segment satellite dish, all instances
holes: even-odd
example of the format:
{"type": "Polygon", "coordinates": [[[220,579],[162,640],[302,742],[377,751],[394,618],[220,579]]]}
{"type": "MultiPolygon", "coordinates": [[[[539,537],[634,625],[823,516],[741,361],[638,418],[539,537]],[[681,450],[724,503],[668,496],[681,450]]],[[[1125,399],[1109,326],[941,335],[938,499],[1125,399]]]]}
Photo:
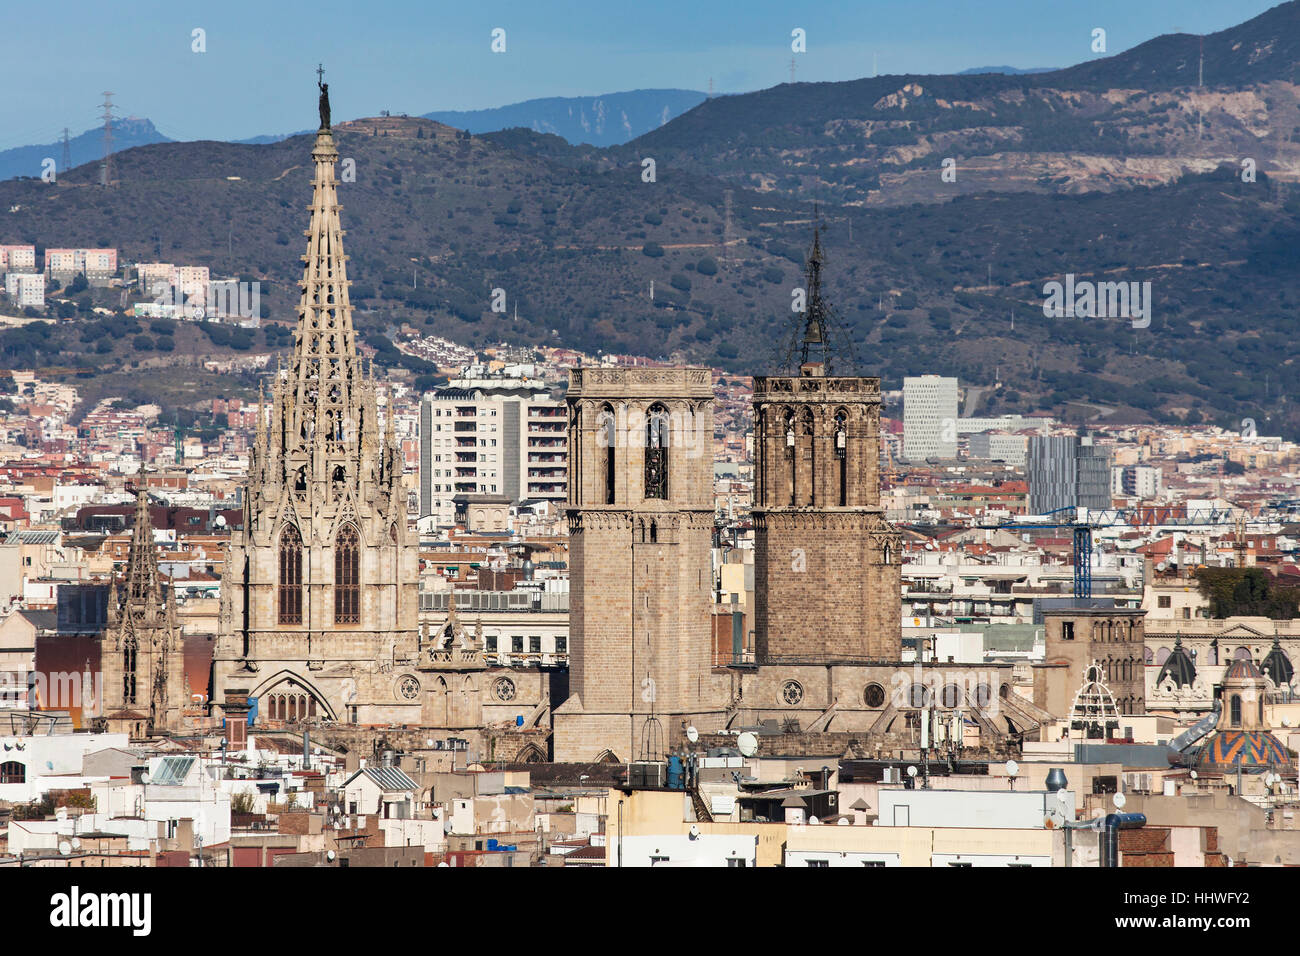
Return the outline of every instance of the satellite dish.
{"type": "Polygon", "coordinates": [[[1112,802],[1117,809],[1122,809],[1125,805],[1127,801],[1125,795],[1118,792],[1113,795],[1112,802]]]}
{"type": "Polygon", "coordinates": [[[56,820],[61,821],[65,821],[67,818],[67,811],[66,807],[59,806],[55,811],[56,820]]]}
{"type": "Polygon", "coordinates": [[[334,850],[328,850],[326,856],[328,861],[332,862],[336,859],[336,854],[334,850]]]}
{"type": "Polygon", "coordinates": [[[745,731],[740,734],[737,739],[737,746],[743,756],[749,757],[753,756],[757,753],[758,745],[757,737],[751,732],[745,731]]]}
{"type": "Polygon", "coordinates": [[[1194,780],[1198,778],[1198,774],[1196,770],[1190,770],[1190,777],[1194,780]]]}
{"type": "Polygon", "coordinates": [[[686,732],[686,736],[689,742],[696,743],[699,738],[699,731],[692,725],[687,727],[686,732]]]}
{"type": "Polygon", "coordinates": [[[850,820],[846,817],[841,817],[837,822],[837,826],[846,826],[850,825],[850,820]]]}
{"type": "Polygon", "coordinates": [[[808,819],[808,825],[819,825],[820,823],[819,819],[815,816],[810,816],[808,819]]]}
{"type": "Polygon", "coordinates": [[[66,841],[61,841],[58,847],[59,853],[64,856],[70,855],[72,851],[72,845],[66,841]]]}
{"type": "Polygon", "coordinates": [[[700,836],[700,831],[697,825],[692,824],[689,830],[689,837],[692,839],[696,839],[700,836]]]}
{"type": "Polygon", "coordinates": [[[1288,716],[1282,716],[1281,719],[1281,726],[1290,728],[1291,724],[1291,718],[1288,716]]]}
{"type": "Polygon", "coordinates": [[[1007,760],[1005,767],[1008,776],[1013,778],[1018,775],[1019,767],[1015,760],[1007,760]]]}
{"type": "Polygon", "coordinates": [[[82,845],[81,841],[79,837],[73,837],[71,843],[73,850],[80,850],[82,845]]]}
{"type": "Polygon", "coordinates": [[[223,515],[217,515],[214,522],[217,527],[225,527],[226,523],[226,520],[223,515]]]}
{"type": "Polygon", "coordinates": [[[151,773],[147,771],[141,774],[141,779],[142,783],[147,784],[151,783],[152,777],[151,773]]]}
{"type": "Polygon", "coordinates": [[[917,769],[914,765],[907,767],[907,772],[908,776],[914,778],[917,774],[917,769]]]}
{"type": "Polygon", "coordinates": [[[426,746],[431,748],[434,746],[435,742],[431,737],[426,740],[426,746]]]}

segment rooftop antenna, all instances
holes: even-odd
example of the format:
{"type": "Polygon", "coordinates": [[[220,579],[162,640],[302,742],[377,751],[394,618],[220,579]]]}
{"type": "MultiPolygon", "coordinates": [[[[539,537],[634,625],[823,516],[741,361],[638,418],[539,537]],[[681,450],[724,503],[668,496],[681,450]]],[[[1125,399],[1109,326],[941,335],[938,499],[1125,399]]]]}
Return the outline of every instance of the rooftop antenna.
{"type": "Polygon", "coordinates": [[[104,124],[104,157],[102,165],[102,184],[105,188],[112,184],[112,168],[113,140],[112,132],[113,124],[113,105],[111,101],[112,91],[103,92],[105,99],[102,105],[104,124]]]}
{"type": "Polygon", "coordinates": [[[69,135],[69,130],[66,126],[63,130],[62,158],[62,164],[58,173],[64,173],[71,168],[71,159],[69,135]]]}

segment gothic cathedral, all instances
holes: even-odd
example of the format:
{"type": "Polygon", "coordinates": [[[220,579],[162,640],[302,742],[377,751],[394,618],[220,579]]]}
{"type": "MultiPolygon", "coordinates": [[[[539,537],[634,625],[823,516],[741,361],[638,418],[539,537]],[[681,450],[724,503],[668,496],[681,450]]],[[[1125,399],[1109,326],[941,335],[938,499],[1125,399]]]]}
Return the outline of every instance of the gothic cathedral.
{"type": "Polygon", "coordinates": [[[424,696],[418,671],[418,543],[408,535],[401,462],[391,420],[381,433],[375,382],[357,355],[335,172],[338,156],[322,87],[321,125],[313,147],[313,195],[294,353],[288,367],[279,370],[272,390],[269,419],[260,414],[244,502],[244,527],[233,534],[226,559],[212,681],[212,712],[238,718],[255,706],[264,719],[292,721],[314,719],[363,724],[420,723],[424,696]]]}

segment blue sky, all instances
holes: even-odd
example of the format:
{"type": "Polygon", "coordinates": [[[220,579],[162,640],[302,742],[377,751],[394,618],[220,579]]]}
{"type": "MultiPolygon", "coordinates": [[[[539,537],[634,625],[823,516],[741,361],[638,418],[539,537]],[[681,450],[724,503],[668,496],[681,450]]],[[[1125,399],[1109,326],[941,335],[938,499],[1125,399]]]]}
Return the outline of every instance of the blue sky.
{"type": "Polygon", "coordinates": [[[768,87],[789,80],[791,29],[806,30],[807,52],[796,57],[798,81],[846,80],[871,75],[875,61],[881,74],[951,72],[984,65],[1065,66],[1099,56],[1090,50],[1092,29],[1105,28],[1111,55],[1168,32],[1209,33],[1244,21],[1275,5],[1271,0],[1097,0],[1084,4],[1042,0],[828,0],[816,3],[733,0],[724,4],[707,0],[518,0],[448,3],[438,0],[258,0],[130,0],[119,4],[61,0],[53,18],[33,3],[4,22],[4,74],[9,95],[0,100],[0,148],[54,141],[65,125],[75,133],[98,126],[102,90],[112,90],[119,115],[150,117],[166,135],[179,139],[231,139],[303,129],[315,124],[315,64],[325,63],[336,119],[399,112],[486,108],[543,96],[579,96],[641,88],[672,87],[735,92],[768,87]],[[506,30],[506,53],[491,53],[491,30],[506,30]],[[206,53],[192,53],[192,30],[206,31],[206,53]]]}

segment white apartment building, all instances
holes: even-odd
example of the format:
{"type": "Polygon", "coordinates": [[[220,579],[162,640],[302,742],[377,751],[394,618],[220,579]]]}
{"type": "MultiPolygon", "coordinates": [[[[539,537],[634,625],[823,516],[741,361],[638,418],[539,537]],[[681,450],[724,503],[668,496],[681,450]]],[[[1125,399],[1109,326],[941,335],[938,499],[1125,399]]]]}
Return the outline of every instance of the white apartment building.
{"type": "Polygon", "coordinates": [[[456,495],[493,495],[507,497],[513,503],[531,500],[567,500],[567,414],[564,399],[552,397],[543,381],[515,376],[487,376],[481,369],[470,368],[446,387],[426,394],[420,405],[420,517],[433,517],[437,525],[453,525],[456,495]]]}
{"type": "Polygon", "coordinates": [[[1163,489],[1163,474],[1160,468],[1142,465],[1130,465],[1126,466],[1111,466],[1111,490],[1113,495],[1125,495],[1147,500],[1159,497],[1163,489]]]}
{"type": "Polygon", "coordinates": [[[955,458],[957,453],[958,396],[958,379],[932,375],[905,377],[903,391],[903,458],[912,461],[922,461],[928,458],[955,458]]]}
{"type": "Polygon", "coordinates": [[[117,271],[117,250],[112,248],[96,249],[83,248],[73,249],[46,249],[45,254],[45,274],[73,275],[84,272],[87,276],[96,275],[111,275],[117,271]]]}
{"type": "Polygon", "coordinates": [[[31,272],[35,271],[36,263],[35,249],[34,245],[0,245],[0,272],[20,271],[31,272]]]}
{"type": "Polygon", "coordinates": [[[45,277],[37,273],[10,273],[5,276],[5,291],[10,302],[15,306],[21,308],[29,307],[44,308],[45,304],[45,277]]]}
{"type": "Polygon", "coordinates": [[[1026,464],[1028,441],[1027,436],[985,431],[970,435],[969,442],[969,453],[972,458],[994,461],[1002,461],[1009,465],[1022,467],[1026,464]]]}

